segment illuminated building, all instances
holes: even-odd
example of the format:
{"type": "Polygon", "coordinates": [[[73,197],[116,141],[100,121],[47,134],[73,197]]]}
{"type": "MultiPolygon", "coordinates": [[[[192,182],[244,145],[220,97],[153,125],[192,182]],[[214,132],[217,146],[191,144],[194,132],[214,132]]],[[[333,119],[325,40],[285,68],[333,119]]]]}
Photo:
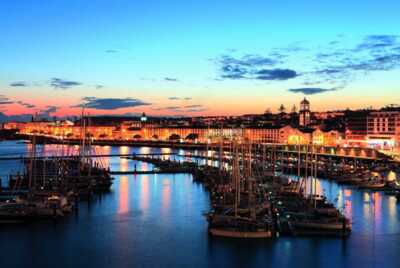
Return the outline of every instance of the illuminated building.
{"type": "MultiPolygon", "coordinates": [[[[184,126],[178,127],[168,127],[149,125],[142,127],[136,122],[123,122],[117,126],[86,126],[87,135],[96,140],[121,140],[132,141],[137,140],[195,142],[204,143],[212,141],[225,140],[229,140],[235,137],[242,137],[256,143],[299,144],[309,144],[312,135],[289,126],[264,128],[262,127],[236,128],[219,128],[197,127],[188,127],[184,126]]],[[[62,124],[56,124],[49,122],[28,122],[19,124],[9,123],[5,124],[5,127],[18,129],[20,134],[37,135],[67,139],[81,139],[81,135],[82,127],[78,125],[62,124]]]]}
{"type": "Polygon", "coordinates": [[[340,132],[336,131],[324,131],[320,128],[317,128],[312,134],[312,142],[314,145],[329,146],[337,146],[341,144],[343,137],[343,136],[340,132]]]}
{"type": "Polygon", "coordinates": [[[374,111],[369,114],[367,120],[367,142],[369,147],[388,150],[389,149],[399,148],[400,136],[400,111],[374,111]]]}

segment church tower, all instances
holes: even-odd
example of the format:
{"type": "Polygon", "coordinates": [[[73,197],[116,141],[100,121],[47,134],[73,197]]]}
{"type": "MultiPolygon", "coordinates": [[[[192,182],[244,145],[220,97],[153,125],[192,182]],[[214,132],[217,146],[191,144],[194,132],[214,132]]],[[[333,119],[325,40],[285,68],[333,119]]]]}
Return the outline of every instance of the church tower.
{"type": "Polygon", "coordinates": [[[311,118],[310,103],[305,97],[300,104],[299,119],[299,126],[302,127],[306,127],[310,125],[311,118]]]}

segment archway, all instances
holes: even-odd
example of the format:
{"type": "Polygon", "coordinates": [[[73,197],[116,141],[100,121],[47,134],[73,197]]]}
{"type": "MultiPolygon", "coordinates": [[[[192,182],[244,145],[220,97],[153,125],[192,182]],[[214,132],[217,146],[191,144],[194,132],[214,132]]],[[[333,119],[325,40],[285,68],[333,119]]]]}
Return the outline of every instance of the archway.
{"type": "Polygon", "coordinates": [[[172,141],[178,141],[182,138],[177,134],[172,134],[171,136],[170,134],[169,140],[172,141]]]}
{"type": "Polygon", "coordinates": [[[142,139],[142,136],[138,134],[136,134],[132,137],[136,140],[138,140],[142,139]]]}
{"type": "Polygon", "coordinates": [[[193,141],[197,139],[198,139],[199,135],[194,133],[191,133],[187,135],[185,139],[185,140],[189,140],[193,141]]]}

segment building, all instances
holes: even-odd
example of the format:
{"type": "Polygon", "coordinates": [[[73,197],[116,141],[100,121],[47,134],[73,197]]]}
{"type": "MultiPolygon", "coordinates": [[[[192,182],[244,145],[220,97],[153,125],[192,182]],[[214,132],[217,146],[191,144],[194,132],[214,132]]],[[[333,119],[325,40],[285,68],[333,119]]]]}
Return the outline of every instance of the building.
{"type": "Polygon", "coordinates": [[[345,111],[345,133],[346,145],[352,147],[367,147],[367,133],[368,129],[367,128],[368,116],[371,111],[369,110],[363,110],[353,111],[347,110],[349,111],[345,111]]]}
{"type": "MultiPolygon", "coordinates": [[[[137,140],[160,141],[200,142],[198,143],[218,142],[222,139],[229,140],[235,137],[243,138],[255,143],[296,144],[309,144],[312,139],[312,132],[298,129],[290,126],[253,127],[239,128],[229,128],[177,126],[163,126],[152,124],[141,125],[141,122],[129,121],[123,121],[119,124],[102,125],[89,125],[85,127],[86,135],[96,140],[116,140],[133,141],[137,140]]],[[[7,129],[13,129],[17,128],[20,134],[34,135],[38,135],[64,139],[81,139],[83,127],[79,124],[73,125],[69,122],[27,122],[16,125],[13,123],[4,124],[7,129]]]]}
{"type": "Polygon", "coordinates": [[[373,148],[380,149],[389,150],[399,148],[400,138],[400,111],[375,111],[368,114],[367,120],[367,142],[368,146],[373,148]]]}
{"type": "Polygon", "coordinates": [[[310,125],[311,121],[311,116],[310,103],[305,97],[300,104],[299,119],[299,126],[302,127],[306,127],[310,125]]]}
{"type": "Polygon", "coordinates": [[[343,134],[335,130],[325,131],[324,132],[321,128],[317,128],[312,134],[312,140],[314,145],[328,146],[332,146],[333,147],[341,145],[343,138],[343,134]]]}

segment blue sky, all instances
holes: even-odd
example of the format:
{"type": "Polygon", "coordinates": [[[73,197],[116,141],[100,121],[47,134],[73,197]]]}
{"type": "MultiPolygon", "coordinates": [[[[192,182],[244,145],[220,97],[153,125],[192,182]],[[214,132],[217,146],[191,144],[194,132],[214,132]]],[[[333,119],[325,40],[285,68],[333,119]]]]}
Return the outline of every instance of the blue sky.
{"type": "Polygon", "coordinates": [[[268,106],[275,110],[281,102],[290,107],[307,94],[315,109],[355,108],[400,103],[399,85],[400,79],[400,21],[399,16],[400,2],[392,0],[374,1],[237,1],[233,0],[169,1],[52,0],[1,0],[0,5],[0,96],[0,111],[6,114],[44,112],[49,109],[54,114],[72,114],[78,111],[77,104],[87,103],[94,113],[137,113],[143,110],[151,114],[234,114],[263,112],[268,106]]]}

